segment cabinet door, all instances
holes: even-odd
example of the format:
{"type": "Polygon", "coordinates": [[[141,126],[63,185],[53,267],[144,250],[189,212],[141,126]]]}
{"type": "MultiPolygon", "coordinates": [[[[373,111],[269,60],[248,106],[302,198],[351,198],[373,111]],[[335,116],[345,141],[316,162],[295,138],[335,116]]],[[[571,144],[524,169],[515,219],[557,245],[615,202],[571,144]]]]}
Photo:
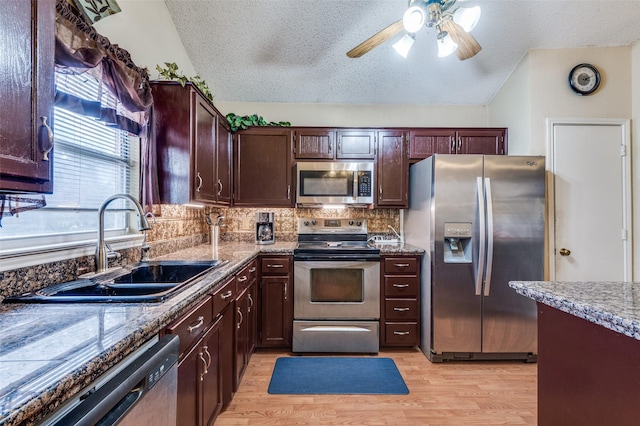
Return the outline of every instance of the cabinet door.
{"type": "Polygon", "coordinates": [[[221,379],[220,356],[221,318],[219,318],[203,337],[200,347],[198,365],[200,369],[197,379],[200,381],[200,391],[199,401],[201,408],[201,426],[208,426],[214,423],[215,418],[222,408],[221,379]]]}
{"type": "Polygon", "coordinates": [[[234,393],[238,388],[245,368],[248,362],[248,308],[249,304],[248,299],[248,293],[246,289],[235,302],[235,337],[234,386],[234,393]]]}
{"type": "Polygon", "coordinates": [[[257,298],[258,294],[257,288],[258,288],[256,279],[255,278],[249,288],[248,293],[247,324],[248,343],[247,354],[247,365],[257,346],[258,322],[258,309],[257,298]]]}
{"type": "Polygon", "coordinates": [[[223,312],[221,320],[220,339],[220,359],[219,361],[220,365],[222,393],[222,400],[223,406],[227,406],[231,401],[233,396],[234,358],[235,354],[234,337],[235,323],[234,306],[232,302],[223,312]]]}
{"type": "Polygon", "coordinates": [[[291,168],[292,158],[292,131],[288,129],[255,127],[235,134],[234,149],[234,206],[284,207],[293,207],[294,197],[292,186],[292,172],[291,168]]]}
{"type": "Polygon", "coordinates": [[[336,158],[341,159],[375,159],[375,131],[371,130],[339,130],[337,133],[337,147],[336,158]]]}
{"type": "Polygon", "coordinates": [[[201,367],[200,352],[200,345],[196,345],[181,359],[178,366],[177,413],[177,419],[176,424],[179,425],[191,426],[200,424],[200,418],[199,409],[200,405],[199,398],[201,386],[198,375],[201,367]]]}
{"type": "Polygon", "coordinates": [[[406,137],[404,131],[385,131],[383,132],[378,132],[378,165],[377,176],[378,192],[376,205],[382,207],[397,207],[404,208],[408,207],[408,169],[409,163],[408,158],[406,137]]]}
{"type": "Polygon", "coordinates": [[[416,162],[426,158],[435,153],[446,154],[455,153],[455,148],[454,143],[456,136],[455,129],[432,128],[430,129],[416,129],[410,131],[409,152],[409,158],[411,162],[416,162]]]}
{"type": "Polygon", "coordinates": [[[2,3],[3,10],[0,14],[0,43],[3,49],[2,62],[0,69],[0,128],[0,190],[48,193],[53,192],[53,151],[45,157],[44,153],[51,147],[52,141],[45,125],[52,127],[54,91],[54,21],[55,13],[53,0],[23,0],[2,3]]]}
{"type": "Polygon", "coordinates": [[[216,140],[216,172],[217,174],[215,183],[216,193],[216,203],[222,205],[230,205],[232,197],[232,140],[230,130],[222,122],[226,120],[223,116],[218,116],[218,134],[216,140]]]}
{"type": "Polygon", "coordinates": [[[201,97],[197,92],[193,91],[192,94],[194,115],[193,122],[195,127],[193,131],[194,173],[192,186],[193,190],[192,196],[193,200],[211,203],[215,202],[217,191],[215,177],[215,147],[217,132],[217,116],[214,110],[209,105],[208,101],[201,97]]]}
{"type": "Polygon", "coordinates": [[[293,321],[292,312],[292,296],[289,276],[264,276],[261,278],[260,295],[261,321],[260,346],[269,347],[281,347],[285,348],[290,347],[291,341],[293,321]]]}
{"type": "Polygon", "coordinates": [[[295,132],[295,159],[333,159],[335,152],[335,135],[336,133],[334,129],[327,129],[318,128],[314,129],[297,129],[295,132]]]}
{"type": "Polygon", "coordinates": [[[457,154],[485,154],[506,155],[506,129],[489,128],[485,129],[470,129],[458,130],[457,135],[457,154]]]}

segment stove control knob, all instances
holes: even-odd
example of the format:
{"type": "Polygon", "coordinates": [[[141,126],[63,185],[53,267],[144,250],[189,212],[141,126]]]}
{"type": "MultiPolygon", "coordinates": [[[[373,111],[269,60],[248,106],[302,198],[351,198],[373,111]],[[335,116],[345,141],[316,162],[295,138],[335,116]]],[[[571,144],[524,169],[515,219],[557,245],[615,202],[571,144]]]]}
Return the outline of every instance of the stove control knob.
{"type": "Polygon", "coordinates": [[[361,221],[357,221],[356,225],[359,227],[362,226],[362,222],[361,221]]]}
{"type": "Polygon", "coordinates": [[[355,221],[351,220],[348,222],[349,226],[353,226],[354,222],[355,221]]]}
{"type": "Polygon", "coordinates": [[[314,226],[318,223],[314,220],[311,221],[312,226],[314,226]]]}
{"type": "Polygon", "coordinates": [[[309,226],[309,222],[307,221],[305,221],[303,222],[304,226],[309,226]]]}

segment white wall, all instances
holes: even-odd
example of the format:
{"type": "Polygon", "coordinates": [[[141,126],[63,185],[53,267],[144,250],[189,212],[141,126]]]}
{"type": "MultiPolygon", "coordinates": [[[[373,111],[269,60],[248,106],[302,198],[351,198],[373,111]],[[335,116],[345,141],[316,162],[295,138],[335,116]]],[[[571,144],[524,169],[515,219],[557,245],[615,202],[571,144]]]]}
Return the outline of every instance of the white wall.
{"type": "Polygon", "coordinates": [[[500,90],[494,97],[489,107],[489,127],[508,127],[508,154],[513,155],[529,155],[531,144],[531,83],[531,70],[529,56],[527,53],[500,90]]]}
{"type": "Polygon", "coordinates": [[[93,25],[99,33],[129,52],[136,66],[148,68],[151,78],[157,78],[156,64],[164,65],[165,62],[175,62],[186,76],[193,76],[197,74],[178,35],[175,26],[163,0],[117,0],[122,11],[99,21],[93,25]]]}

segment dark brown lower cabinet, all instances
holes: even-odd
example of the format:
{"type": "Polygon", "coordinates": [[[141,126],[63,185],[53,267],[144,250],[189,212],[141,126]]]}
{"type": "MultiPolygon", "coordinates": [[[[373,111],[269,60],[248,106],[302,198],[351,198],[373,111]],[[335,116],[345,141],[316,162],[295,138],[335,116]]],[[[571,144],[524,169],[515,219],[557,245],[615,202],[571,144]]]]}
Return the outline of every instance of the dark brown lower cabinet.
{"type": "Polygon", "coordinates": [[[584,425],[637,425],[640,418],[640,369],[637,356],[640,352],[640,341],[586,320],[545,305],[538,302],[538,424],[547,426],[584,425]]]}
{"type": "Polygon", "coordinates": [[[381,257],[381,346],[412,347],[419,346],[420,339],[420,256],[403,256],[394,255],[381,257]]]}
{"type": "Polygon", "coordinates": [[[200,341],[183,357],[178,366],[179,371],[178,388],[178,409],[177,424],[187,426],[212,424],[222,408],[222,403],[219,354],[222,318],[220,316],[204,335],[200,341]]]}
{"type": "Polygon", "coordinates": [[[259,307],[260,311],[259,332],[259,347],[265,347],[291,348],[292,340],[293,316],[293,290],[292,286],[293,268],[292,256],[263,256],[260,260],[260,288],[259,307]]]}

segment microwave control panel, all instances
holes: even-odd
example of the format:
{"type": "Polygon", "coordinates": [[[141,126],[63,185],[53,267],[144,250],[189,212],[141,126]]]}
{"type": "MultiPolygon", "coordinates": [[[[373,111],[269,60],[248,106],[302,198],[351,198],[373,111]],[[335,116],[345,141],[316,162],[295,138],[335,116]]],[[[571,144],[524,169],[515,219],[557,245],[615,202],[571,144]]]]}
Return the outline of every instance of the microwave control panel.
{"type": "Polygon", "coordinates": [[[368,197],[372,195],[372,171],[358,171],[358,192],[357,197],[368,197]]]}

